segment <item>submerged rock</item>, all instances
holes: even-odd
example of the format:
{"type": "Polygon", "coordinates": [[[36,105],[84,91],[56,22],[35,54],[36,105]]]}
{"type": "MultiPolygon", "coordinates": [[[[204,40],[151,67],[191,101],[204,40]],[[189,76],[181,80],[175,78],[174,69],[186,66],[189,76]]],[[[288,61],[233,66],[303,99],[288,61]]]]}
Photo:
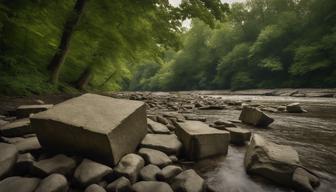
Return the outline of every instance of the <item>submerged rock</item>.
{"type": "Polygon", "coordinates": [[[292,113],[299,113],[308,112],[302,108],[300,104],[301,103],[290,103],[292,104],[288,104],[286,107],[287,112],[292,113]]]}
{"type": "Polygon", "coordinates": [[[211,128],[206,124],[202,122],[198,121],[185,121],[185,122],[177,124],[176,134],[183,144],[184,151],[188,159],[195,160],[215,155],[223,154],[227,154],[229,141],[230,141],[230,136],[229,132],[215,129],[211,128]]]}
{"type": "MultiPolygon", "coordinates": [[[[301,187],[309,185],[312,188],[318,179],[317,177],[312,179],[310,175],[302,172],[299,168],[301,167],[298,154],[296,150],[289,146],[275,144],[266,140],[259,135],[254,134],[245,155],[244,164],[247,173],[260,175],[273,181],[276,183],[289,187],[301,187]],[[314,181],[311,183],[307,181],[314,181]]],[[[309,188],[308,186],[303,188],[309,188]]]]}
{"type": "Polygon", "coordinates": [[[128,153],[134,152],[137,146],[147,132],[147,128],[145,106],[144,102],[115,99],[109,97],[92,94],[87,94],[74,98],[57,105],[46,111],[36,114],[31,117],[32,126],[36,131],[40,142],[42,146],[60,151],[77,153],[99,159],[115,165],[120,159],[120,158],[128,153]]]}
{"type": "Polygon", "coordinates": [[[250,124],[255,126],[266,127],[274,121],[274,119],[273,119],[258,109],[253,107],[245,106],[244,106],[240,115],[239,120],[240,120],[244,123],[250,124]]]}

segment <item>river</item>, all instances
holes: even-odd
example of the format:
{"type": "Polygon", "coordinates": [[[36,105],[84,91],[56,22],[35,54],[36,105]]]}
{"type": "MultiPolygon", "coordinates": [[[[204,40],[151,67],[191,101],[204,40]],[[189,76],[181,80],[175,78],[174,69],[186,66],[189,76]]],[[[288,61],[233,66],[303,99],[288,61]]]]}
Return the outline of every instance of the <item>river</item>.
{"type": "MultiPolygon", "coordinates": [[[[298,98],[294,97],[264,96],[248,96],[244,95],[238,96],[225,95],[227,96],[213,95],[211,97],[219,97],[226,100],[238,100],[245,101],[250,100],[252,103],[275,106],[295,102],[300,102],[308,112],[299,114],[287,113],[267,113],[276,121],[267,129],[258,129],[251,126],[240,124],[241,127],[250,129],[253,133],[257,133],[263,136],[269,140],[279,144],[289,145],[295,148],[298,152],[303,165],[317,173],[321,179],[321,185],[315,190],[318,192],[331,192],[336,191],[336,98],[311,98],[303,97],[298,98]]],[[[228,155],[203,160],[196,163],[193,168],[206,179],[208,184],[216,191],[221,192],[290,192],[290,189],[278,187],[267,181],[261,178],[247,175],[244,170],[243,161],[246,147],[239,147],[230,145],[228,155]]],[[[211,122],[219,119],[228,120],[237,120],[241,110],[215,110],[213,111],[197,111],[198,114],[206,116],[208,121],[211,122]]]]}

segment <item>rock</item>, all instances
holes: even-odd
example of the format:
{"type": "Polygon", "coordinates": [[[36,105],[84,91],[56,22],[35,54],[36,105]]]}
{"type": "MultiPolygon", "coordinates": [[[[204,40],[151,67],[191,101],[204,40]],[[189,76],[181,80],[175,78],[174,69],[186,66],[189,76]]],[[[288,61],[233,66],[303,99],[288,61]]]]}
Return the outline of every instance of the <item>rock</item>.
{"type": "Polygon", "coordinates": [[[57,174],[51,174],[51,175],[43,179],[40,183],[35,191],[36,192],[67,192],[68,190],[68,184],[67,180],[63,175],[57,174]]]}
{"type": "Polygon", "coordinates": [[[149,148],[158,150],[170,155],[171,154],[178,154],[180,151],[182,147],[182,143],[180,142],[175,134],[168,135],[164,134],[147,134],[144,138],[141,143],[141,147],[149,148]]]}
{"type": "Polygon", "coordinates": [[[38,137],[28,137],[30,138],[25,138],[20,141],[16,142],[15,145],[20,153],[34,152],[37,151],[41,150],[42,147],[41,146],[37,138],[38,137]]]}
{"type": "Polygon", "coordinates": [[[205,106],[197,108],[200,110],[222,110],[226,108],[225,106],[219,105],[208,105],[210,106],[205,106]]]}
{"type": "Polygon", "coordinates": [[[265,107],[260,110],[270,112],[274,113],[277,113],[279,111],[275,108],[271,107],[265,107]]]}
{"type": "Polygon", "coordinates": [[[156,165],[160,167],[163,167],[172,163],[171,159],[164,153],[160,151],[152,149],[145,148],[141,148],[139,151],[139,153],[144,159],[146,163],[147,164],[151,164],[156,165]]]}
{"type": "Polygon", "coordinates": [[[240,120],[244,123],[250,124],[255,126],[266,127],[274,121],[274,119],[273,119],[258,109],[257,108],[245,106],[243,108],[241,113],[239,119],[240,120]]]}
{"type": "Polygon", "coordinates": [[[93,185],[88,186],[85,190],[84,192],[106,192],[106,190],[102,187],[96,184],[91,184],[93,185]]]}
{"type": "Polygon", "coordinates": [[[160,123],[158,123],[148,118],[147,120],[148,126],[150,130],[152,133],[165,134],[170,134],[170,130],[164,125],[160,123]]]}
{"type": "Polygon", "coordinates": [[[0,192],[34,192],[40,182],[40,179],[36,178],[17,177],[9,177],[1,181],[0,182],[0,192]]]}
{"type": "Polygon", "coordinates": [[[76,166],[76,161],[73,159],[64,155],[60,154],[51,158],[38,161],[38,162],[33,163],[33,166],[31,171],[33,176],[34,175],[44,177],[51,174],[56,173],[58,173],[64,175],[70,175],[76,166]]]}
{"type": "Polygon", "coordinates": [[[162,181],[168,181],[172,178],[181,173],[184,170],[181,167],[173,165],[171,165],[164,167],[156,176],[157,180],[162,181]]]}
{"type": "Polygon", "coordinates": [[[205,188],[204,180],[193,170],[191,169],[184,171],[172,179],[171,183],[171,187],[172,187],[174,191],[193,192],[203,192],[205,188]]]}
{"type": "Polygon", "coordinates": [[[175,112],[162,112],[161,114],[162,116],[167,118],[170,119],[176,119],[177,122],[181,122],[185,121],[185,119],[183,115],[179,113],[175,112]]]}
{"type": "Polygon", "coordinates": [[[169,157],[170,159],[173,163],[178,162],[178,160],[177,156],[173,155],[170,155],[169,157]]]}
{"type": "Polygon", "coordinates": [[[133,191],[136,192],[173,192],[172,188],[166,183],[162,182],[154,181],[142,181],[135,183],[132,187],[133,191]]]}
{"type": "Polygon", "coordinates": [[[161,116],[157,116],[157,122],[164,124],[164,125],[168,125],[169,124],[169,120],[161,116]]]}
{"type": "Polygon", "coordinates": [[[101,179],[107,175],[112,173],[112,168],[111,168],[107,166],[93,161],[88,159],[84,159],[81,163],[76,169],[74,173],[74,177],[75,183],[82,187],[85,187],[95,183],[98,183],[101,179]]]}
{"type": "Polygon", "coordinates": [[[119,178],[108,185],[107,184],[106,190],[107,188],[107,192],[129,192],[131,189],[131,184],[129,180],[125,177],[121,177],[119,178]]]}
{"type": "Polygon", "coordinates": [[[251,131],[247,130],[248,129],[238,128],[226,128],[226,130],[230,132],[230,141],[232,144],[236,144],[240,145],[241,144],[245,144],[245,141],[249,141],[251,136],[251,131]]]}
{"type": "Polygon", "coordinates": [[[299,104],[301,103],[291,103],[293,104],[288,104],[286,107],[287,112],[292,113],[300,113],[307,112],[306,110],[302,109],[301,105],[299,104]]]}
{"type": "Polygon", "coordinates": [[[283,105],[279,106],[278,105],[277,109],[279,112],[283,112],[286,111],[286,106],[281,106],[283,105]]]}
{"type": "Polygon", "coordinates": [[[198,121],[206,122],[206,117],[195,115],[185,115],[185,117],[187,120],[198,121]]]}
{"type": "Polygon", "coordinates": [[[17,108],[15,112],[16,116],[18,116],[20,118],[25,118],[30,116],[30,114],[34,114],[40,112],[45,111],[49,109],[54,106],[51,104],[49,105],[22,105],[17,108]]]}
{"type": "Polygon", "coordinates": [[[140,142],[147,132],[146,114],[144,102],[115,99],[109,97],[92,94],[85,94],[69,100],[57,105],[46,111],[36,114],[31,117],[31,122],[33,127],[36,131],[37,135],[42,146],[50,148],[54,150],[80,154],[104,161],[113,165],[120,161],[121,157],[128,153],[134,152],[140,142]]]}
{"type": "Polygon", "coordinates": [[[232,123],[232,122],[224,120],[218,120],[213,123],[216,125],[222,125],[226,127],[235,127],[237,126],[232,123]]]}
{"type": "Polygon", "coordinates": [[[9,122],[2,119],[0,119],[0,128],[5,125],[9,123],[9,122]]]}
{"type": "Polygon", "coordinates": [[[15,146],[11,144],[0,143],[0,179],[7,175],[10,172],[14,166],[17,159],[17,156],[18,152],[15,146]]]}
{"type": "Polygon", "coordinates": [[[158,167],[158,166],[150,164],[142,168],[139,175],[140,175],[141,180],[146,181],[156,181],[156,174],[162,170],[158,167]]]}
{"type": "Polygon", "coordinates": [[[229,132],[215,129],[211,128],[206,124],[202,122],[196,121],[186,121],[182,123],[178,123],[176,134],[183,144],[184,151],[188,159],[192,160],[196,160],[214,155],[227,154],[228,149],[228,145],[230,141],[230,136],[229,132]]]}
{"type": "Polygon", "coordinates": [[[138,175],[140,171],[144,166],[145,163],[142,157],[138,155],[134,154],[127,154],[127,155],[123,157],[115,168],[114,170],[115,174],[119,176],[123,176],[129,179],[131,183],[135,183],[137,181],[138,175]]]}
{"type": "Polygon", "coordinates": [[[25,153],[23,154],[19,154],[16,162],[15,167],[16,172],[24,173],[28,172],[31,168],[34,162],[35,162],[35,158],[29,153],[25,153]]]}
{"type": "Polygon", "coordinates": [[[298,153],[292,147],[283,145],[279,145],[268,141],[259,135],[254,134],[247,149],[245,156],[244,161],[245,170],[250,174],[256,174],[272,180],[277,183],[287,186],[291,186],[292,182],[292,176],[295,170],[300,164],[298,153]]]}
{"type": "Polygon", "coordinates": [[[25,119],[21,119],[7,124],[1,127],[0,131],[1,133],[1,135],[8,137],[19,137],[28,134],[34,133],[35,131],[31,128],[29,119],[27,118],[25,119]]]}
{"type": "Polygon", "coordinates": [[[296,191],[301,192],[313,192],[314,190],[314,188],[318,187],[320,184],[320,182],[318,178],[317,177],[306,170],[300,167],[294,171],[294,172],[292,180],[293,180],[293,187],[296,191]]]}

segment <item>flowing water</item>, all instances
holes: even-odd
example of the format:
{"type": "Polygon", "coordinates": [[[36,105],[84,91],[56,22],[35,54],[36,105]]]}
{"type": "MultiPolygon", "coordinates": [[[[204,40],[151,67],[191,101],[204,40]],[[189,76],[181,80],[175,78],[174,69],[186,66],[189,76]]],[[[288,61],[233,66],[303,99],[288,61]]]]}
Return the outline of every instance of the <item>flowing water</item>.
{"type": "MultiPolygon", "coordinates": [[[[302,164],[319,175],[321,179],[321,185],[315,190],[318,192],[332,192],[336,191],[336,98],[299,98],[287,97],[265,96],[213,96],[228,100],[250,100],[254,103],[273,106],[295,102],[300,102],[308,112],[299,114],[287,113],[267,113],[276,120],[268,129],[259,129],[241,124],[240,126],[250,129],[253,133],[257,133],[263,136],[269,140],[279,144],[289,145],[293,147],[298,151],[302,164]]],[[[193,166],[196,171],[204,177],[212,188],[219,192],[288,192],[292,190],[279,187],[268,181],[262,178],[247,175],[244,170],[243,161],[246,147],[242,147],[230,146],[227,155],[208,159],[200,161],[193,166]]],[[[210,122],[220,119],[229,120],[237,120],[241,110],[218,110],[216,111],[198,111],[199,114],[206,116],[210,122]]]]}

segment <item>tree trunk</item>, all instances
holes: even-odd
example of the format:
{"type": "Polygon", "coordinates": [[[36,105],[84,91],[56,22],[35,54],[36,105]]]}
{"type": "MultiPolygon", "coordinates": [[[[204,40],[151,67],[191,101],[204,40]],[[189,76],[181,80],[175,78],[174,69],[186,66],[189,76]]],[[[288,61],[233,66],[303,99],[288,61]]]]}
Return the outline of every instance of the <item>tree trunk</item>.
{"type": "Polygon", "coordinates": [[[64,26],[63,32],[60,43],[58,47],[58,49],[55,54],[48,66],[49,71],[50,69],[51,75],[51,82],[55,84],[58,83],[59,75],[62,64],[63,64],[69,49],[70,42],[76,26],[79,22],[80,19],[83,14],[85,5],[87,1],[88,0],[77,0],[75,5],[71,14],[68,18],[64,26]]]}
{"type": "Polygon", "coordinates": [[[83,72],[80,76],[76,83],[76,87],[81,90],[84,90],[86,86],[87,86],[90,81],[92,77],[92,67],[90,66],[88,66],[83,72]]]}

